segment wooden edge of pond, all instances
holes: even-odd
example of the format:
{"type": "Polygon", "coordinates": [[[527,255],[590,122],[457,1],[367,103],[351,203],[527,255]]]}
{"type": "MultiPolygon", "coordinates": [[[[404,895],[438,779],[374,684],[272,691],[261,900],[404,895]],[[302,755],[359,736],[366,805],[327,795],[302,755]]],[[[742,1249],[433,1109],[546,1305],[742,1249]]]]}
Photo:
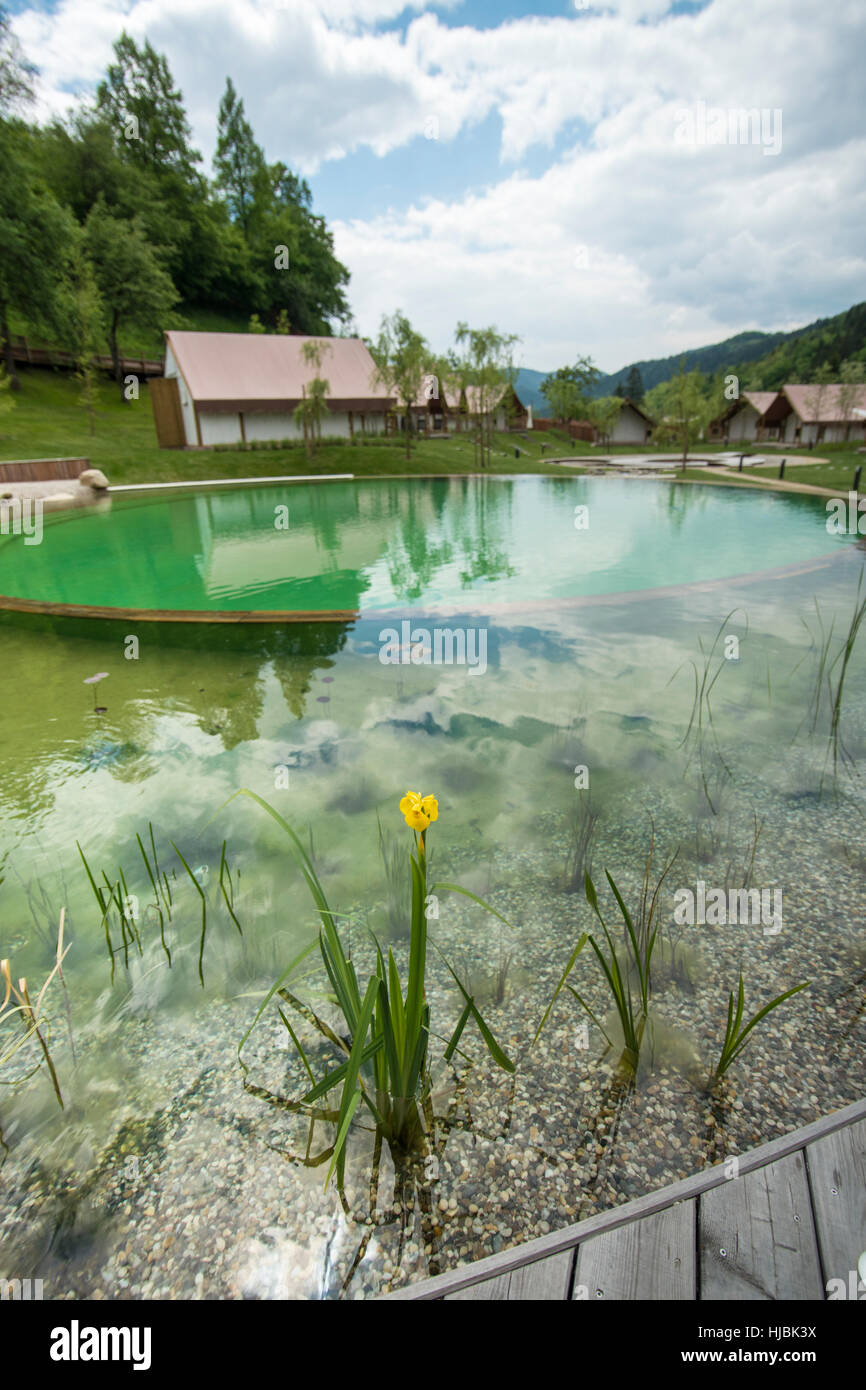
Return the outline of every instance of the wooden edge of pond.
{"type": "Polygon", "coordinates": [[[0,595],[0,610],[70,618],[102,619],[158,623],[233,624],[261,624],[339,622],[352,622],[360,617],[360,610],[290,611],[273,610],[247,611],[168,610],[67,604],[41,600],[32,600],[0,595]]]}
{"type": "MultiPolygon", "coordinates": [[[[590,1238],[658,1213],[724,1185],[732,1180],[726,1170],[730,1157],[713,1167],[562,1229],[381,1296],[382,1300],[419,1301],[440,1300],[459,1291],[573,1249],[590,1238]]],[[[865,1098],[745,1153],[736,1155],[738,1177],[753,1172],[794,1153],[814,1141],[835,1133],[866,1118],[865,1098]]]]}

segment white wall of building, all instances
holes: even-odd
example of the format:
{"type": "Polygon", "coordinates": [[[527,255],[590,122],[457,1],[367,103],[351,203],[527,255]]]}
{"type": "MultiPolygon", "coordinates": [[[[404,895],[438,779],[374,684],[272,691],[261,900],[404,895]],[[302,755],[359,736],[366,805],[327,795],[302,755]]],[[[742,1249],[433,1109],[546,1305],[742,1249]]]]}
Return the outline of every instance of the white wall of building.
{"type": "Polygon", "coordinates": [[[245,412],[243,417],[246,441],[292,439],[303,438],[303,426],[295,421],[292,413],[245,412]]]}
{"type": "Polygon", "coordinates": [[[620,411],[619,416],[610,437],[610,442],[614,444],[646,443],[648,428],[647,423],[642,416],[629,405],[625,405],[620,411]]]}
{"type": "Polygon", "coordinates": [[[757,439],[757,427],[758,413],[750,403],[744,402],[736,412],[729,420],[727,433],[730,441],[753,440],[757,439]]]}
{"type": "Polygon", "coordinates": [[[216,412],[210,413],[199,411],[199,422],[201,433],[201,443],[205,445],[228,444],[240,442],[241,436],[239,416],[235,413],[228,413],[216,412]]]}

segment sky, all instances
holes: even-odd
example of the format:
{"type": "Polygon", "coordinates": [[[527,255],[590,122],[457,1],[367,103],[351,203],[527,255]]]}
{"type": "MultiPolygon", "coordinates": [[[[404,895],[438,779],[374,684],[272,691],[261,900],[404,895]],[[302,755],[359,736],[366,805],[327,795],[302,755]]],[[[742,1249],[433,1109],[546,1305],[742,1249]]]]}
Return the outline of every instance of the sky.
{"type": "Polygon", "coordinates": [[[437,0],[86,0],[6,1],[18,39],[39,69],[39,116],[63,115],[94,92],[122,28],[165,53],[185,101],[195,140],[209,167],[225,76],[230,74],[265,154],[302,172],[334,233],[337,254],[351,272],[349,296],[358,331],[373,336],[383,314],[401,308],[438,351],[448,348],[458,320],[519,335],[521,365],[547,371],[588,353],[604,371],[710,343],[750,328],[785,330],[840,311],[866,297],[866,102],[863,97],[866,3],[858,0],[628,0],[437,0]]]}

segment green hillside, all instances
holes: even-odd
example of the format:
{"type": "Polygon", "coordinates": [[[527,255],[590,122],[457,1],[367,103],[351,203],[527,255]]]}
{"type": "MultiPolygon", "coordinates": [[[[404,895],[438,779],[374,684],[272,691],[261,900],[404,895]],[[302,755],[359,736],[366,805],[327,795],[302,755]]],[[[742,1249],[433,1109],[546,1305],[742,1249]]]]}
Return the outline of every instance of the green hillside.
{"type": "Polygon", "coordinates": [[[677,374],[683,356],[687,372],[697,369],[711,376],[725,370],[748,369],[740,372],[745,389],[778,389],[787,382],[809,382],[825,363],[836,373],[842,362],[853,357],[866,358],[866,303],[860,303],[841,313],[789,332],[765,333],[754,330],[745,331],[721,342],[662,359],[653,359],[626,365],[620,371],[602,376],[596,384],[594,394],[599,397],[613,393],[620,383],[624,384],[632,366],[638,367],[646,391],[677,374]]]}

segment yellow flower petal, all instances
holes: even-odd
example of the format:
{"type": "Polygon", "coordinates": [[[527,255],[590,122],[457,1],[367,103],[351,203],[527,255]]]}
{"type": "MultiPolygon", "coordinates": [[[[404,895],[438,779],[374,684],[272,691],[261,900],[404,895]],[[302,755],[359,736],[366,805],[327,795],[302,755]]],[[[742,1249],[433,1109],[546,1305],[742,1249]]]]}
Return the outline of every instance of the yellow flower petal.
{"type": "Polygon", "coordinates": [[[438,820],[438,802],[436,797],[432,794],[424,797],[421,801],[421,808],[428,817],[431,822],[438,820]]]}
{"type": "Polygon", "coordinates": [[[421,797],[417,792],[408,791],[404,797],[400,801],[399,809],[404,815],[408,815],[410,811],[421,807],[421,797]]]}

